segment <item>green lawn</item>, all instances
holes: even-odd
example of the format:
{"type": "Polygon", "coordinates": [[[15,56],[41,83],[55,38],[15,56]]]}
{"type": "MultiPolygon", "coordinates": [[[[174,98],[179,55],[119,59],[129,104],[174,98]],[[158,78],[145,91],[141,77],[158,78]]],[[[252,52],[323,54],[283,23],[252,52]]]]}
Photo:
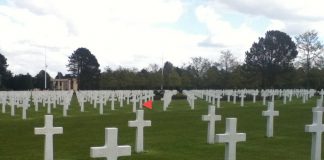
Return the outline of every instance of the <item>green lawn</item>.
{"type": "MultiPolygon", "coordinates": [[[[282,100],[275,101],[275,110],[280,110],[279,117],[275,117],[274,126],[274,138],[265,138],[266,124],[266,118],[262,116],[262,111],[266,109],[259,100],[255,105],[250,101],[246,102],[244,107],[239,107],[239,101],[236,105],[223,101],[221,103],[222,108],[216,110],[222,117],[222,121],[216,122],[216,133],[224,133],[225,118],[232,117],[238,117],[238,131],[243,132],[247,134],[247,141],[238,143],[237,148],[237,160],[305,160],[310,159],[311,134],[304,132],[305,125],[312,123],[312,115],[311,108],[315,106],[315,97],[305,104],[301,104],[301,99],[295,99],[283,106],[282,100]]],[[[154,101],[154,110],[145,110],[145,120],[152,120],[152,127],[146,127],[144,132],[145,134],[144,148],[146,152],[138,154],[133,152],[131,157],[121,157],[120,160],[153,160],[157,159],[166,160],[224,160],[224,144],[217,144],[210,145],[206,143],[207,139],[207,122],[202,121],[201,116],[207,114],[208,103],[202,100],[195,101],[196,110],[191,110],[186,100],[173,100],[166,112],[162,112],[162,105],[160,101],[154,101]]],[[[115,104],[116,111],[111,111],[109,105],[104,108],[105,115],[99,115],[99,110],[93,108],[88,102],[85,106],[85,112],[81,113],[74,96],[69,112],[68,110],[69,117],[62,117],[62,106],[52,110],[54,115],[54,126],[64,128],[63,135],[54,135],[54,159],[59,160],[86,160],[90,159],[90,147],[101,146],[104,144],[104,128],[109,127],[117,127],[119,136],[118,141],[118,145],[131,145],[134,152],[135,134],[135,128],[128,127],[128,120],[135,120],[135,114],[131,112],[132,110],[131,104],[120,108],[118,103],[115,104]]],[[[43,127],[46,108],[40,107],[39,112],[35,112],[33,107],[28,109],[27,120],[21,120],[21,109],[16,110],[16,116],[10,117],[10,108],[8,106],[6,114],[0,113],[0,160],[39,160],[43,159],[44,136],[34,134],[34,127],[43,127]]]]}

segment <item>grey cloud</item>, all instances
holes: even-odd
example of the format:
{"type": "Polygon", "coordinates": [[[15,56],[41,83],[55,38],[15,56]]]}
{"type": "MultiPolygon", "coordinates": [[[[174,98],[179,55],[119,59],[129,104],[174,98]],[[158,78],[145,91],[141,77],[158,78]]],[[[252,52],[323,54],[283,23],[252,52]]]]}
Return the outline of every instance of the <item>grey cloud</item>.
{"type": "Polygon", "coordinates": [[[11,4],[19,8],[21,8],[29,10],[29,11],[38,15],[41,15],[48,14],[48,8],[42,8],[37,6],[32,3],[30,2],[32,1],[18,0],[11,0],[11,4]]]}
{"type": "Polygon", "coordinates": [[[27,45],[31,47],[31,48],[30,52],[34,52],[36,50],[43,50],[41,51],[45,50],[53,52],[59,52],[62,48],[63,47],[51,46],[46,45],[42,44],[39,44],[32,42],[28,40],[21,40],[17,42],[19,46],[20,45],[27,45]]]}
{"type": "Polygon", "coordinates": [[[197,44],[199,45],[197,46],[204,47],[218,48],[222,48],[227,47],[223,44],[219,43],[214,43],[212,42],[210,37],[209,37],[203,41],[197,44]]]}
{"type": "MultiPolygon", "coordinates": [[[[36,14],[37,15],[54,15],[64,20],[70,34],[74,36],[78,35],[78,32],[76,28],[72,22],[67,18],[58,13],[57,12],[54,8],[53,9],[49,3],[46,5],[42,6],[38,6],[31,2],[32,1],[24,0],[12,0],[11,3],[13,5],[18,8],[25,9],[26,9],[32,13],[36,14]]],[[[12,20],[14,20],[13,17],[12,20]]]]}
{"type": "Polygon", "coordinates": [[[273,19],[275,19],[287,21],[317,21],[324,20],[324,16],[316,15],[308,16],[298,15],[295,10],[288,9],[283,6],[284,5],[274,3],[273,1],[269,0],[254,1],[253,3],[248,3],[247,1],[239,0],[216,0],[211,4],[217,6],[217,3],[221,3],[224,4],[230,8],[242,13],[252,15],[260,15],[273,19]]]}

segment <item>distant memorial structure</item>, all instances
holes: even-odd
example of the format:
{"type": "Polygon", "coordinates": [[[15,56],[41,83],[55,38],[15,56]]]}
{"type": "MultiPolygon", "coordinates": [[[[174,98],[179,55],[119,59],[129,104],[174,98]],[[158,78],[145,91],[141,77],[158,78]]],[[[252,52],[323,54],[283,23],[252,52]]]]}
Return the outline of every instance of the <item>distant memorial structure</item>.
{"type": "Polygon", "coordinates": [[[78,89],[78,83],[76,78],[61,78],[57,79],[51,79],[52,84],[53,88],[53,90],[72,90],[77,91],[78,89]]]}

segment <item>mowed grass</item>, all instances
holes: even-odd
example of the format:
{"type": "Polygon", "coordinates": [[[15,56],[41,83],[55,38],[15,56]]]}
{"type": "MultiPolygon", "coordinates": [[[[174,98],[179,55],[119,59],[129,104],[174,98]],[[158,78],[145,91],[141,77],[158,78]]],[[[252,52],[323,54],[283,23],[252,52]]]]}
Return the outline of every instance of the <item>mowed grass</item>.
{"type": "MultiPolygon", "coordinates": [[[[136,116],[132,111],[132,104],[127,105],[125,102],[123,107],[119,107],[119,103],[115,103],[115,111],[110,111],[110,101],[104,108],[104,115],[99,115],[99,108],[94,109],[92,105],[87,102],[85,106],[85,112],[81,112],[74,95],[67,117],[62,116],[62,106],[58,105],[56,109],[51,109],[54,116],[54,126],[64,128],[63,134],[54,136],[54,159],[59,160],[90,160],[90,147],[99,146],[104,146],[104,128],[109,127],[118,127],[118,145],[132,145],[132,156],[128,157],[120,157],[119,160],[193,160],[223,160],[225,145],[217,143],[212,145],[206,143],[207,139],[207,122],[202,121],[202,115],[207,114],[208,108],[208,103],[203,100],[197,100],[195,103],[195,110],[191,110],[186,100],[172,100],[167,112],[162,111],[162,101],[154,101],[154,110],[149,110],[145,109],[145,120],[152,120],[152,126],[144,129],[145,139],[144,144],[145,152],[141,153],[134,153],[135,135],[136,129],[128,127],[128,120],[134,120],[136,116]]],[[[245,102],[245,107],[240,107],[239,101],[235,104],[224,101],[221,102],[221,108],[217,109],[217,114],[222,115],[222,120],[216,122],[216,133],[225,133],[225,118],[234,117],[238,118],[238,132],[246,133],[248,141],[237,143],[237,160],[305,160],[310,159],[311,138],[311,134],[304,132],[305,124],[312,124],[312,113],[311,108],[315,106],[316,97],[310,100],[305,104],[301,104],[301,99],[294,98],[293,101],[283,105],[281,100],[276,100],[274,109],[279,111],[279,117],[275,117],[274,124],[274,138],[265,138],[266,126],[266,118],[262,116],[262,111],[267,109],[260,100],[255,104],[250,101],[245,102]]],[[[46,112],[46,107],[40,107],[39,111],[35,112],[33,106],[28,109],[28,120],[21,120],[21,108],[17,109],[14,117],[10,116],[10,109],[8,105],[5,113],[0,113],[0,160],[39,160],[43,159],[44,153],[44,135],[34,135],[34,127],[44,127],[44,115],[46,112]]]]}

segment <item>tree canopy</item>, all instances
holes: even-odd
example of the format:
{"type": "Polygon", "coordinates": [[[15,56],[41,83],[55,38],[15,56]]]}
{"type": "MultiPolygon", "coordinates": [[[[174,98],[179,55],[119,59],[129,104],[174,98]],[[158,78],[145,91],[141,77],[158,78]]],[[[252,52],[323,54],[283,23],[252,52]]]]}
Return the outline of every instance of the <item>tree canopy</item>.
{"type": "Polygon", "coordinates": [[[299,58],[298,64],[299,63],[306,71],[306,80],[307,88],[309,87],[310,79],[309,75],[312,67],[317,66],[321,67],[324,63],[323,48],[323,44],[319,41],[318,37],[318,33],[314,30],[311,30],[297,36],[296,37],[296,41],[299,52],[302,54],[299,58]]]}
{"type": "Polygon", "coordinates": [[[8,64],[7,65],[7,60],[0,52],[0,88],[3,89],[7,89],[11,82],[10,81],[11,77],[12,79],[12,74],[11,72],[7,70],[8,64]]]}
{"type": "MultiPolygon", "coordinates": [[[[34,83],[33,83],[35,88],[37,88],[43,90],[45,89],[45,71],[43,70],[41,70],[34,78],[34,83]]],[[[50,83],[51,78],[49,74],[46,72],[46,84],[47,88],[46,89],[50,89],[51,87],[51,81],[50,83]]]]}
{"type": "Polygon", "coordinates": [[[264,38],[263,37],[259,38],[259,41],[254,43],[253,44],[249,51],[246,52],[245,62],[249,70],[253,71],[261,76],[261,83],[262,87],[273,87],[276,81],[278,76],[280,75],[292,66],[292,62],[296,57],[298,53],[296,49],[296,45],[292,40],[290,36],[283,32],[279,31],[267,31],[264,38]]]}
{"type": "MultiPolygon", "coordinates": [[[[103,72],[100,71],[98,62],[95,56],[86,48],[79,48],[72,53],[69,57],[67,67],[70,73],[64,75],[60,71],[55,78],[77,78],[79,83],[79,89],[85,90],[98,89],[160,89],[162,84],[164,89],[215,89],[270,88],[312,88],[319,89],[324,88],[324,64],[323,45],[318,37],[317,32],[312,30],[298,36],[296,38],[297,47],[288,34],[280,31],[270,31],[266,32],[264,37],[260,37],[257,42],[254,42],[249,50],[245,52],[245,61],[241,63],[237,61],[232,51],[226,49],[219,52],[215,52],[215,59],[200,57],[193,57],[186,63],[181,66],[177,66],[168,61],[161,65],[155,64],[151,64],[147,67],[142,69],[119,67],[113,69],[108,65],[103,72]],[[298,63],[293,64],[298,53],[298,63]]],[[[36,88],[43,90],[44,86],[45,72],[42,70],[34,77],[28,74],[23,74],[13,75],[8,69],[7,59],[0,52],[0,73],[1,79],[0,90],[24,90],[36,88]]],[[[50,75],[46,73],[48,86],[50,86],[50,75]]]]}
{"type": "Polygon", "coordinates": [[[99,64],[95,56],[86,48],[78,48],[77,50],[73,52],[71,56],[69,56],[69,62],[67,66],[69,71],[71,72],[71,75],[77,78],[79,85],[79,89],[85,90],[92,89],[99,89],[100,73],[99,64]]]}

